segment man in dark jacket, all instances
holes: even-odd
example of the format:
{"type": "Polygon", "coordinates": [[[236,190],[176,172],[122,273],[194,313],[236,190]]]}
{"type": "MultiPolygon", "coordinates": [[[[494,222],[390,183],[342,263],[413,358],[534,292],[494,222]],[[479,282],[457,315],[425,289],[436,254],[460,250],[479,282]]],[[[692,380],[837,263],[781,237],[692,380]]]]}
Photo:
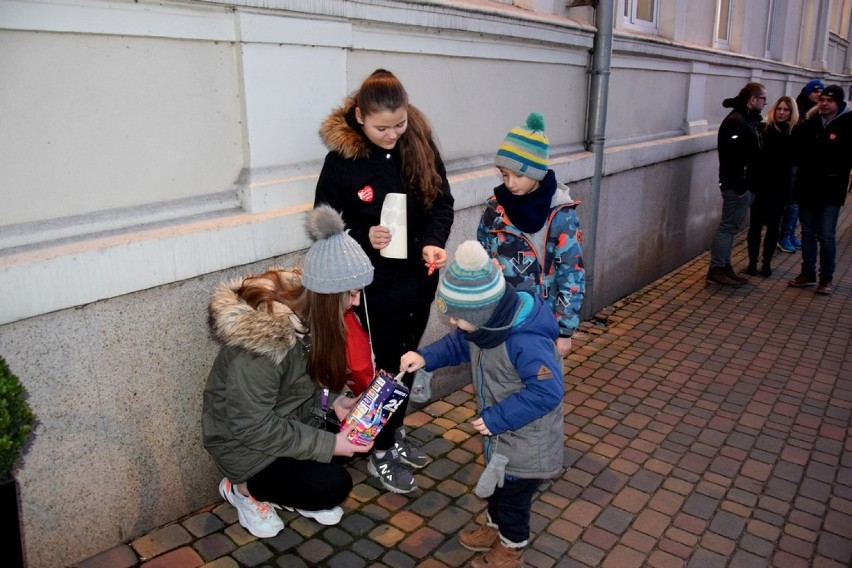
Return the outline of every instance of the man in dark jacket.
{"type": "Polygon", "coordinates": [[[844,100],[844,91],[839,85],[829,85],[819,94],[818,113],[799,125],[794,131],[793,140],[795,151],[794,164],[797,168],[793,195],[799,204],[802,229],[802,272],[788,284],[793,287],[812,286],[817,283],[816,273],[817,243],[819,243],[819,281],[816,292],[822,294],[831,294],[836,252],[836,229],[840,208],[845,202],[852,166],[852,111],[844,100]]]}
{"type": "Polygon", "coordinates": [[[735,98],[727,99],[723,102],[724,108],[734,108],[720,125],[718,133],[719,181],[723,202],[721,219],[710,249],[710,261],[707,281],[727,286],[738,286],[749,280],[736,274],[731,266],[731,255],[734,238],[740,227],[754,196],[754,191],[759,180],[762,146],[758,126],[762,120],[761,111],[766,103],[767,92],[764,86],[758,83],[750,82],[744,86],[735,98]]]}
{"type": "Polygon", "coordinates": [[[807,113],[818,104],[820,94],[826,85],[819,79],[814,79],[807,83],[802,89],[796,98],[796,102],[799,113],[799,123],[804,122],[807,117],[807,113]]]}

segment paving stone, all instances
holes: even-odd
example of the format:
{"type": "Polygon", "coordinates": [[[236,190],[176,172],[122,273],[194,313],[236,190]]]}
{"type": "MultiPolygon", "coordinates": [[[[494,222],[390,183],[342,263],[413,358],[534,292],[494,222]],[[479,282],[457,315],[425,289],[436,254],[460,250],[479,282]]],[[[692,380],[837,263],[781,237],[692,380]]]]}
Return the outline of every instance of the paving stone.
{"type": "Polygon", "coordinates": [[[361,557],[371,561],[376,559],[384,552],[384,548],[371,540],[364,538],[366,539],[360,539],[354,542],[351,546],[351,550],[361,557]]]}
{"type": "Polygon", "coordinates": [[[544,533],[537,536],[532,544],[532,548],[540,552],[553,559],[558,559],[564,557],[568,549],[571,545],[573,541],[567,541],[548,533],[544,533]]]}
{"type": "Polygon", "coordinates": [[[390,550],[382,559],[384,564],[391,568],[413,568],[417,563],[416,559],[398,550],[390,550]]]}
{"type": "MultiPolygon", "coordinates": [[[[188,547],[183,547],[169,552],[142,564],[140,568],[196,568],[201,566],[204,562],[202,558],[198,555],[196,551],[188,547]]],[[[253,566],[251,563],[246,565],[253,566]]]]}
{"type": "Polygon", "coordinates": [[[605,551],[604,551],[584,542],[577,542],[569,550],[568,555],[572,558],[587,566],[599,566],[601,561],[605,555],[605,551]]]}
{"type": "Polygon", "coordinates": [[[597,517],[595,521],[596,525],[615,534],[622,534],[630,525],[633,521],[634,515],[627,511],[614,507],[606,507],[597,517]]]}
{"type": "Polygon", "coordinates": [[[184,545],[192,541],[192,536],[180,524],[171,524],[156,530],[131,542],[131,546],[141,558],[153,558],[166,552],[184,545]]]}
{"type": "Polygon", "coordinates": [[[89,558],[79,563],[77,568],[131,568],[137,564],[137,556],[129,545],[119,545],[89,558]]]}
{"type": "MultiPolygon", "coordinates": [[[[239,568],[238,564],[232,557],[223,557],[203,565],[202,568],[239,568]]],[[[287,563],[294,568],[300,568],[305,565],[300,559],[296,559],[296,562],[287,563]]],[[[278,565],[281,566],[280,562],[278,565]]]]}
{"type": "Polygon", "coordinates": [[[765,568],[767,565],[767,559],[763,557],[744,551],[737,551],[733,556],[728,566],[730,568],[765,568]]]}
{"type": "MultiPolygon", "coordinates": [[[[259,566],[264,563],[273,558],[273,553],[261,542],[255,541],[239,548],[230,554],[235,559],[242,565],[252,567],[259,566]]],[[[327,556],[331,549],[328,545],[319,541],[308,541],[300,551],[305,559],[316,562],[327,556]],[[324,554],[320,554],[323,550],[328,551],[324,554]]]]}
{"type": "Polygon", "coordinates": [[[702,495],[696,493],[689,496],[683,506],[683,511],[688,514],[701,519],[708,520],[713,516],[718,506],[718,500],[702,495]]]}
{"type": "Polygon", "coordinates": [[[228,554],[236,548],[234,543],[222,533],[214,533],[200,539],[192,545],[202,558],[207,562],[211,561],[228,554]]]}
{"type": "Polygon", "coordinates": [[[415,558],[425,558],[438,546],[444,541],[444,535],[429,527],[423,527],[415,531],[409,536],[399,543],[399,550],[415,558]]]}
{"type": "Polygon", "coordinates": [[[685,564],[684,560],[664,551],[658,550],[652,553],[648,558],[648,565],[652,568],[679,568],[686,565],[685,564]]]}
{"type": "Polygon", "coordinates": [[[330,568],[361,568],[368,565],[366,561],[353,552],[348,550],[345,550],[336,554],[329,559],[327,565],[330,568]]]}
{"type": "Polygon", "coordinates": [[[658,541],[659,549],[685,560],[689,558],[693,551],[693,547],[684,545],[677,541],[665,538],[658,541]]]}
{"type": "Polygon", "coordinates": [[[224,523],[215,515],[210,512],[205,512],[190,517],[181,523],[193,536],[199,538],[224,529],[224,523]]]}
{"type": "Polygon", "coordinates": [[[463,527],[472,520],[472,516],[470,512],[458,507],[453,506],[449,506],[436,515],[434,518],[429,521],[429,526],[443,534],[450,535],[457,533],[463,527]]]}
{"type": "Polygon", "coordinates": [[[740,536],[744,529],[746,524],[746,520],[735,515],[720,510],[714,517],[709,526],[710,531],[736,541],[740,536]]]}
{"type": "Polygon", "coordinates": [[[726,557],[717,553],[699,548],[692,556],[687,563],[687,568],[725,568],[727,561],[726,557]]]}

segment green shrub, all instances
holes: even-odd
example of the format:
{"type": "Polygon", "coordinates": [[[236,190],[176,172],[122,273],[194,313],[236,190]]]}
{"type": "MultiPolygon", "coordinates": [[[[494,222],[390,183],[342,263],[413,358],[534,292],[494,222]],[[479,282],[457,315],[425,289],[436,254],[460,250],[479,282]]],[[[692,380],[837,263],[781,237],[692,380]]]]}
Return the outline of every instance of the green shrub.
{"type": "Polygon", "coordinates": [[[17,376],[11,373],[4,359],[0,356],[0,479],[5,478],[18,458],[35,422],[35,417],[25,399],[25,391],[17,376]]]}

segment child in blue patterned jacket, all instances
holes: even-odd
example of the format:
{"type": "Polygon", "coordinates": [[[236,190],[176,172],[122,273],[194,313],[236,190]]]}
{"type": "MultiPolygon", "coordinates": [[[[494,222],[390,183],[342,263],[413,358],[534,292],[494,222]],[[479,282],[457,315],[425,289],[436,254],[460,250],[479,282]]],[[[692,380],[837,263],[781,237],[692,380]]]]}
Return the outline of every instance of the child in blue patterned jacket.
{"type": "Polygon", "coordinates": [[[567,357],[571,348],[571,337],[579,325],[581,308],[585,292],[585,273],[581,247],[582,233],[576,209],[580,202],[572,200],[567,186],[556,180],[554,171],[548,168],[549,141],[544,132],[544,119],[539,113],[530,113],[525,125],[511,129],[498,149],[495,161],[504,183],[495,188],[493,196],[487,201],[477,232],[477,238],[492,258],[497,259],[507,281],[518,290],[529,290],[541,297],[554,313],[559,325],[559,336],[556,343],[562,358],[567,357]]]}
{"type": "Polygon", "coordinates": [[[470,550],[486,552],[469,565],[474,568],[517,568],[523,565],[523,554],[530,535],[530,512],[533,495],[543,480],[558,476],[563,469],[564,425],[562,364],[554,342],[558,333],[557,324],[549,309],[538,296],[528,291],[516,292],[477,241],[462,242],[455,254],[455,260],[441,276],[437,292],[436,306],[457,329],[432,344],[404,354],[400,361],[400,370],[412,372],[423,367],[428,371],[469,362],[478,412],[470,424],[482,438],[486,467],[474,492],[488,501],[485,525],[459,533],[460,544],[470,550]]]}

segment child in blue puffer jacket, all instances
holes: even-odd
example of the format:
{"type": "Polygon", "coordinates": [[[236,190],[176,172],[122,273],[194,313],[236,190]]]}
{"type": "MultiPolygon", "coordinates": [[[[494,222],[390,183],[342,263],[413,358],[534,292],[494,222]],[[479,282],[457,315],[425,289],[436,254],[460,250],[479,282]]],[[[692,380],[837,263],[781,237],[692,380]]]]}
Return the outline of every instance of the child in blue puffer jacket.
{"type": "Polygon", "coordinates": [[[453,263],[440,279],[435,305],[458,329],[428,346],[406,353],[401,357],[400,370],[413,372],[424,366],[427,371],[470,362],[474,391],[480,414],[470,423],[482,437],[487,466],[475,492],[488,500],[486,525],[459,533],[460,544],[471,550],[486,552],[471,563],[474,568],[493,566],[517,567],[523,565],[523,550],[529,540],[531,499],[542,480],[558,476],[563,468],[563,432],[564,414],[562,402],[564,391],[561,359],[554,343],[558,335],[558,325],[550,310],[539,297],[529,292],[516,292],[477,241],[467,241],[458,246],[453,263]]]}

